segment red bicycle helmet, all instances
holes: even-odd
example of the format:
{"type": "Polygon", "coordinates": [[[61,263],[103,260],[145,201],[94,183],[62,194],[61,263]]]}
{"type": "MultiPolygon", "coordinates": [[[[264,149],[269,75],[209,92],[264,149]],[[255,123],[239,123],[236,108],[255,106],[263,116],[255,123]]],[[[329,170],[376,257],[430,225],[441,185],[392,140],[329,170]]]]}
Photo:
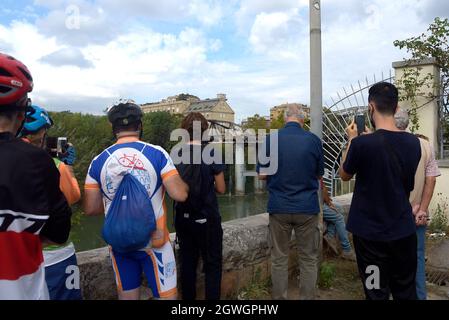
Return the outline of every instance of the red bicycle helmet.
{"type": "Polygon", "coordinates": [[[9,106],[26,107],[28,99],[27,98],[27,94],[33,90],[33,79],[27,67],[23,63],[8,55],[0,53],[0,109],[3,106],[9,106]]]}

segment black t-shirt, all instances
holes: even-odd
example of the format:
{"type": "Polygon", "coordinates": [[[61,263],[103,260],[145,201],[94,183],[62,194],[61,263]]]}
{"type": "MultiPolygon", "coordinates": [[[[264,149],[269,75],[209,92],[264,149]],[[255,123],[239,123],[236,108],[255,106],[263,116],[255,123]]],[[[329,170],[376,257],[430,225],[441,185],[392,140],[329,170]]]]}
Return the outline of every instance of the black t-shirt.
{"type": "Polygon", "coordinates": [[[414,178],[421,155],[420,143],[417,137],[409,133],[379,130],[374,133],[358,137],[353,140],[349,149],[343,168],[348,174],[356,174],[356,180],[353,198],[348,219],[347,229],[355,235],[368,240],[379,241],[391,241],[406,237],[416,232],[416,228],[409,199],[410,192],[414,189],[414,178]]]}
{"type": "MultiPolygon", "coordinates": [[[[225,166],[222,162],[221,154],[217,158],[213,148],[209,145],[189,145],[190,151],[190,163],[193,163],[194,152],[199,152],[203,155],[201,158],[195,157],[201,161],[200,167],[201,175],[201,212],[198,216],[202,216],[211,218],[216,217],[220,217],[218,202],[215,189],[215,176],[225,171],[225,166]],[[205,161],[204,156],[209,155],[210,161],[205,161]],[[219,161],[215,161],[214,159],[220,159],[219,161]]],[[[179,154],[182,155],[182,149],[179,154]]]]}
{"type": "Polygon", "coordinates": [[[60,176],[53,160],[45,151],[21,140],[16,138],[11,133],[0,133],[0,212],[4,218],[0,228],[0,232],[8,232],[12,227],[16,232],[23,231],[24,236],[29,233],[41,235],[56,243],[63,243],[67,241],[69,235],[71,223],[71,210],[59,187],[60,176]],[[19,226],[19,221],[29,221],[29,228],[19,231],[23,223],[19,226]]]}

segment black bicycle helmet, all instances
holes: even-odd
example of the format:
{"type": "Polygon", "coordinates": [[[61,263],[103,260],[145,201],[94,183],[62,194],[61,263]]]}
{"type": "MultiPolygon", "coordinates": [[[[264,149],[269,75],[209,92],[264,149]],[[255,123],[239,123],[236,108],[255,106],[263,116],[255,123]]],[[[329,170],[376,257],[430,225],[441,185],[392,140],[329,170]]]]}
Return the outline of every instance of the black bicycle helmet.
{"type": "Polygon", "coordinates": [[[141,107],[131,100],[126,101],[121,101],[117,104],[110,107],[107,113],[109,122],[115,126],[126,126],[131,125],[137,122],[140,122],[143,116],[143,111],[142,113],[141,107]]]}

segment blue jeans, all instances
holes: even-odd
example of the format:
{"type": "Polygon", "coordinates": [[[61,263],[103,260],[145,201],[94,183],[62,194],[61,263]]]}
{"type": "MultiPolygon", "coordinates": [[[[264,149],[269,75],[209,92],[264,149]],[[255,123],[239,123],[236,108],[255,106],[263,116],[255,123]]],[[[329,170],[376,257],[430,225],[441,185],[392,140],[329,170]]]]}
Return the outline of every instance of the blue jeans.
{"type": "Polygon", "coordinates": [[[417,241],[418,239],[417,248],[417,263],[416,284],[416,288],[418,300],[426,300],[427,298],[426,284],[425,261],[425,244],[426,226],[418,226],[417,229],[417,241]]]}
{"type": "Polygon", "coordinates": [[[341,245],[344,252],[348,252],[352,250],[351,246],[346,229],[344,217],[342,213],[342,207],[336,204],[335,205],[337,211],[324,204],[323,209],[323,218],[327,225],[327,235],[332,238],[335,237],[335,234],[338,234],[338,238],[340,239],[341,245]]]}

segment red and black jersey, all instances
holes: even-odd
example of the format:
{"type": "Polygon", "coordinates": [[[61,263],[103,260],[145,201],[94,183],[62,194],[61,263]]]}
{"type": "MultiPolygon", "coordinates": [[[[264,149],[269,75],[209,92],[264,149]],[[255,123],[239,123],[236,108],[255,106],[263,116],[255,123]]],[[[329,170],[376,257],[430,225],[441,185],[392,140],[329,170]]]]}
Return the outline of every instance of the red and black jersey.
{"type": "Polygon", "coordinates": [[[14,137],[11,133],[0,133],[0,299],[39,299],[46,298],[46,288],[43,269],[43,259],[41,237],[44,237],[55,243],[62,244],[67,241],[70,230],[71,210],[59,187],[59,173],[52,159],[45,151],[14,137]]]}

